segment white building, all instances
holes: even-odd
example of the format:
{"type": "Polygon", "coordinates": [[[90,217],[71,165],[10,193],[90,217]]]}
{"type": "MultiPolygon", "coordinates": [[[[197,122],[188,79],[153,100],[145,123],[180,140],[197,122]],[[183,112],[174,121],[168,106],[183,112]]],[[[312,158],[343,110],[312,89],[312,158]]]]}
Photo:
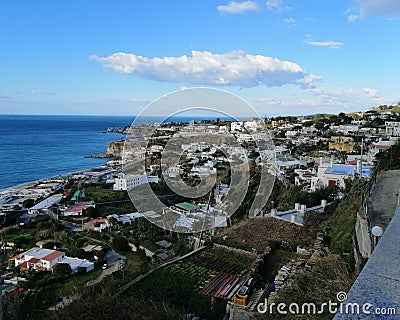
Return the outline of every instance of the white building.
{"type": "Polygon", "coordinates": [[[368,124],[367,123],[367,121],[362,119],[355,119],[351,121],[351,124],[353,125],[357,125],[359,126],[368,124]]]}
{"type": "Polygon", "coordinates": [[[109,219],[105,218],[101,219],[95,219],[85,223],[84,225],[84,229],[89,230],[97,231],[98,232],[102,232],[102,230],[104,230],[110,227],[109,219]]]}
{"type": "Polygon", "coordinates": [[[245,129],[249,130],[250,131],[256,131],[260,128],[262,128],[262,120],[253,120],[249,121],[246,121],[244,124],[245,129]]]}
{"type": "Polygon", "coordinates": [[[342,134],[346,135],[350,134],[355,133],[359,130],[359,126],[357,125],[341,125],[335,126],[331,125],[330,128],[330,129],[334,131],[344,133],[342,134]]]}
{"type": "Polygon", "coordinates": [[[386,121],[385,123],[385,127],[386,135],[389,136],[400,136],[400,122],[396,121],[386,121]]]}
{"type": "Polygon", "coordinates": [[[68,207],[60,208],[61,211],[63,216],[82,216],[89,207],[91,207],[95,208],[95,203],[93,202],[82,202],[78,204],[70,207],[68,207]]]}
{"type": "Polygon", "coordinates": [[[392,140],[388,141],[384,141],[380,140],[377,142],[372,143],[368,146],[369,148],[369,152],[372,157],[376,156],[379,152],[383,152],[391,148],[391,146],[395,144],[397,142],[392,140]]]}
{"type": "Polygon", "coordinates": [[[47,210],[52,206],[59,203],[61,201],[62,197],[62,195],[61,194],[57,194],[49,197],[35,205],[28,210],[28,214],[33,214],[38,213],[42,211],[47,210]]]}
{"type": "Polygon", "coordinates": [[[154,153],[155,152],[161,152],[165,149],[160,145],[151,145],[150,150],[150,152],[154,153]]]}
{"type": "Polygon", "coordinates": [[[199,167],[193,167],[190,172],[192,176],[207,176],[214,175],[217,173],[216,168],[208,167],[210,166],[203,166],[199,167]]]}
{"type": "Polygon", "coordinates": [[[244,127],[244,125],[243,121],[238,121],[236,122],[232,122],[231,125],[231,131],[236,132],[242,132],[244,127]]]}
{"type": "Polygon", "coordinates": [[[56,250],[40,248],[36,248],[36,247],[15,256],[10,259],[10,261],[14,261],[16,267],[18,267],[21,269],[33,269],[39,271],[43,270],[52,271],[54,267],[58,264],[65,263],[70,265],[73,272],[77,272],[79,267],[84,268],[88,272],[94,269],[94,263],[88,261],[83,259],[67,257],[64,252],[56,250]]]}
{"type": "Polygon", "coordinates": [[[343,188],[345,187],[345,180],[352,177],[356,174],[360,174],[362,169],[362,176],[367,177],[370,175],[371,165],[360,165],[360,161],[358,161],[357,165],[337,164],[329,163],[331,164],[324,164],[320,163],[318,167],[317,176],[311,177],[311,190],[314,191],[321,187],[327,187],[332,185],[336,185],[343,188]]]}
{"type": "Polygon", "coordinates": [[[313,176],[314,178],[315,173],[307,169],[295,169],[294,171],[297,175],[295,178],[295,185],[299,186],[304,184],[312,186],[311,185],[311,180],[313,176]]]}
{"type": "Polygon", "coordinates": [[[153,183],[158,183],[158,176],[149,176],[145,174],[141,175],[127,175],[121,174],[114,180],[113,190],[130,190],[135,188],[143,184],[150,183],[155,182],[153,183]]]}
{"type": "Polygon", "coordinates": [[[300,134],[300,131],[293,130],[289,130],[285,132],[286,139],[287,138],[294,137],[300,134]]]}
{"type": "Polygon", "coordinates": [[[254,141],[253,135],[251,134],[246,134],[242,133],[240,134],[236,134],[236,138],[239,143],[246,142],[254,141]]]}
{"type": "Polygon", "coordinates": [[[168,177],[173,178],[178,177],[180,174],[181,170],[180,165],[175,165],[177,166],[171,166],[167,168],[166,173],[168,177]]]}

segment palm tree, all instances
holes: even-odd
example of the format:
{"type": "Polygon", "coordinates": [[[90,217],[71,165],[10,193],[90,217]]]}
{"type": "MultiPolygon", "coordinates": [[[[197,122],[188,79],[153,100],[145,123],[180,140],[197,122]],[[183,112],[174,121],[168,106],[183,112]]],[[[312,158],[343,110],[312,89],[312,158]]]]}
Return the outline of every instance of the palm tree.
{"type": "Polygon", "coordinates": [[[345,164],[347,160],[347,156],[348,157],[346,152],[345,151],[341,151],[339,154],[339,158],[341,163],[344,164],[345,164]]]}

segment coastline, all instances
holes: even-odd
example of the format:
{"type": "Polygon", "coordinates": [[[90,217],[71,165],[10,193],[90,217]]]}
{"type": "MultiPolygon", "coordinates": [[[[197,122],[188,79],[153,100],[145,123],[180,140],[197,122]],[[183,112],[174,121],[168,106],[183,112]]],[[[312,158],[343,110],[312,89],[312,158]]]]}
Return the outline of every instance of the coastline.
{"type": "Polygon", "coordinates": [[[107,162],[101,166],[99,166],[87,168],[80,170],[67,173],[63,173],[57,176],[45,177],[20,184],[15,185],[1,189],[0,188],[0,193],[5,193],[5,192],[13,190],[13,189],[18,190],[22,189],[27,188],[35,184],[39,184],[44,182],[47,180],[57,180],[58,177],[67,177],[78,174],[81,174],[95,170],[101,169],[107,162]]]}

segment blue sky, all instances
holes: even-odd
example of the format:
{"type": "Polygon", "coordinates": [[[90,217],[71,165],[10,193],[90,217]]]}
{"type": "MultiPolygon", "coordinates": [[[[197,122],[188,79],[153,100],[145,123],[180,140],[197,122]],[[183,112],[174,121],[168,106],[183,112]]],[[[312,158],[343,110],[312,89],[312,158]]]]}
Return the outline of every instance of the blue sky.
{"type": "Polygon", "coordinates": [[[400,0],[310,0],[228,1],[224,0],[156,1],[76,1],[31,1],[7,0],[0,3],[0,35],[2,43],[0,54],[0,113],[45,114],[136,114],[146,105],[160,96],[182,88],[203,86],[219,88],[240,96],[252,105],[263,115],[291,114],[296,115],[324,112],[336,113],[363,110],[382,104],[394,104],[400,101],[400,41],[400,0]]]}

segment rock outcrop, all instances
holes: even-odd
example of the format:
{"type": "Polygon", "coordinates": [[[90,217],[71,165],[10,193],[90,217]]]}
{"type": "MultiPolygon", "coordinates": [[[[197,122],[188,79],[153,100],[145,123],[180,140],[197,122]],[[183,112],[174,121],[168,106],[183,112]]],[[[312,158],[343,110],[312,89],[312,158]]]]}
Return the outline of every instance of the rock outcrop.
{"type": "Polygon", "coordinates": [[[120,141],[114,141],[109,144],[107,148],[107,154],[118,158],[122,157],[123,150],[124,146],[124,141],[122,140],[120,141]]]}

